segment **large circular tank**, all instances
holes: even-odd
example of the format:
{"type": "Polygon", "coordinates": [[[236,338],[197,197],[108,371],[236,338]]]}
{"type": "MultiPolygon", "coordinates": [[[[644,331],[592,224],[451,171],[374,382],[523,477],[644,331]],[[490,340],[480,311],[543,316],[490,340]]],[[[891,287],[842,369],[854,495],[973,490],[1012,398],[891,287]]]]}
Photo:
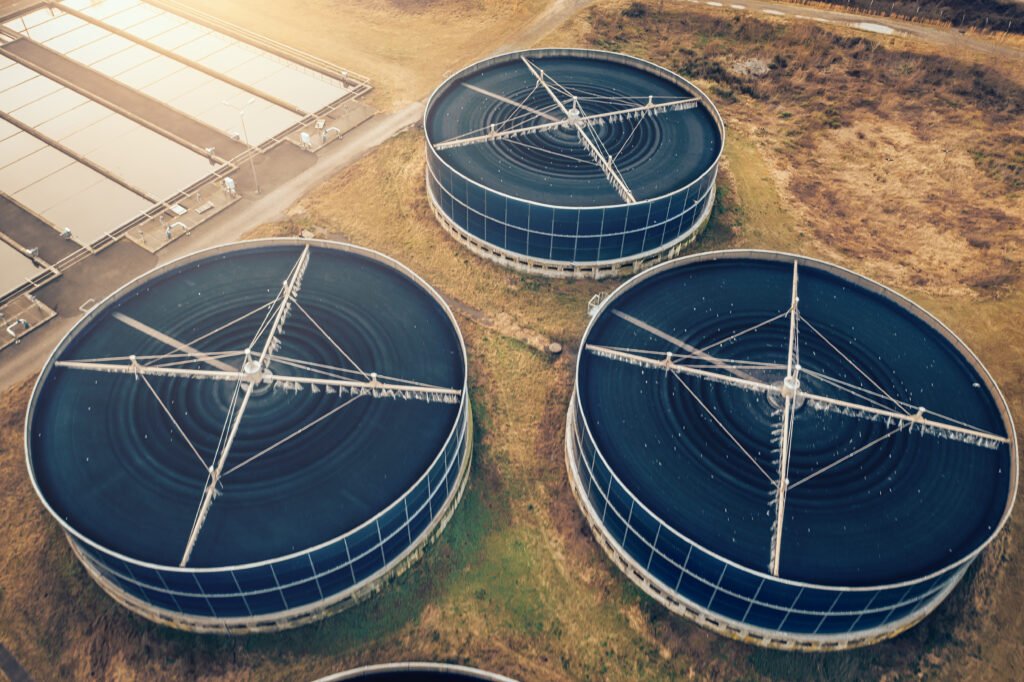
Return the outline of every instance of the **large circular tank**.
{"type": "Polygon", "coordinates": [[[68,535],[72,548],[100,586],[123,605],[154,621],[194,631],[247,632],[288,628],[336,611],[379,589],[384,579],[407,567],[447,522],[461,495],[468,472],[472,440],[464,345],[454,318],[439,295],[403,265],[368,249],[322,241],[275,239],[225,245],[190,255],[143,275],[99,303],[73,327],[46,363],[31,398],[26,424],[27,464],[37,494],[68,535]]]}
{"type": "Polygon", "coordinates": [[[893,636],[920,621],[945,598],[1010,516],[1018,481],[1017,441],[1005,400],[981,363],[951,331],[906,298],[862,276],[817,260],[773,252],[735,251],[706,253],[663,264],[624,283],[595,309],[579,353],[575,390],[567,419],[566,451],[572,489],[600,544],[633,581],[670,609],[719,632],[769,647],[811,649],[848,648],[893,636]]]}
{"type": "Polygon", "coordinates": [[[715,106],[692,83],[666,69],[631,56],[595,50],[575,49],[535,49],[492,57],[460,70],[439,86],[429,100],[424,114],[428,195],[437,218],[448,231],[477,254],[519,270],[559,277],[602,277],[626,274],[677,254],[706,223],[713,203],[718,164],[724,142],[724,127],[715,106]]]}
{"type": "Polygon", "coordinates": [[[374,682],[516,682],[510,678],[497,674],[461,665],[421,662],[409,662],[371,665],[320,678],[316,682],[367,681],[374,682]]]}

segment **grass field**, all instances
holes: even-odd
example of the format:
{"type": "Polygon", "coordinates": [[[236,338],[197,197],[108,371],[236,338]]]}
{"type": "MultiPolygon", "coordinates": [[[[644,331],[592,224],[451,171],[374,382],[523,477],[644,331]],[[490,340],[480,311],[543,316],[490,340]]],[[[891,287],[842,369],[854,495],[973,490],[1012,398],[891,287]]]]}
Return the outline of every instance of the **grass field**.
{"type": "Polygon", "coordinates": [[[213,4],[199,0],[182,0],[200,10],[217,14],[274,39],[296,46],[339,65],[371,77],[375,91],[370,101],[383,109],[426,97],[446,74],[500,45],[547,4],[544,0],[313,0],[295,4],[278,0],[218,0],[213,4]]]}
{"type": "MultiPolygon", "coordinates": [[[[525,680],[790,679],[1013,679],[1024,667],[1024,613],[1016,604],[1023,579],[1020,512],[966,581],[932,617],[902,637],[865,650],[829,655],[788,654],[755,649],[711,634],[669,613],[641,594],[606,560],[587,530],[566,483],[562,438],[574,359],[590,296],[612,289],[617,282],[560,282],[518,275],[481,261],[454,243],[435,222],[424,195],[422,135],[410,130],[322,185],[292,209],[288,222],[260,227],[252,235],[314,233],[376,248],[400,260],[460,305],[455,308],[468,345],[477,442],[468,490],[448,529],[420,563],[371,601],[319,624],[277,635],[228,639],[179,633],[149,624],[117,607],[88,579],[34,495],[25,473],[21,428],[29,384],[8,391],[0,403],[0,515],[9,549],[0,555],[0,639],[37,679],[155,680],[159,679],[302,680],[368,662],[423,659],[468,663],[525,680]],[[555,360],[523,341],[530,334],[562,342],[567,351],[555,360]]],[[[1000,383],[1017,415],[1024,414],[1024,345],[1016,333],[1024,294],[1020,275],[1022,202],[1019,129],[1022,85],[1011,78],[911,50],[897,41],[835,34],[822,28],[724,16],[681,3],[634,20],[622,15],[625,3],[609,2],[582,13],[544,43],[593,45],[649,57],[694,78],[719,103],[729,130],[717,205],[710,226],[692,250],[738,247],[778,248],[834,260],[898,288],[942,318],[976,350],[1000,383]],[[765,62],[767,76],[746,76],[751,59],[765,62]]],[[[391,54],[378,46],[387,97],[399,102],[424,95],[448,64],[417,64],[412,44],[391,54]]],[[[358,21],[375,22],[392,15],[428,27],[457,3],[415,3],[415,12],[398,15],[403,3],[375,2],[358,21]]],[[[356,3],[308,2],[309,15],[336,25],[333,7],[359,12],[356,3]]],[[[370,56],[362,67],[344,56],[364,43],[335,48],[340,62],[380,79],[370,56]]],[[[467,24],[489,13],[485,3],[465,3],[467,24]]],[[[270,24],[281,8],[261,0],[254,4],[270,24]]],[[[448,53],[453,62],[484,46],[464,43],[448,53]]],[[[332,33],[316,30],[308,42],[326,51],[332,33]]],[[[280,39],[300,43],[283,28],[280,39]]]]}
{"type": "Polygon", "coordinates": [[[954,27],[1020,33],[1024,32],[1024,4],[1017,0],[815,0],[815,4],[826,4],[910,20],[927,20],[948,22],[954,27]]]}

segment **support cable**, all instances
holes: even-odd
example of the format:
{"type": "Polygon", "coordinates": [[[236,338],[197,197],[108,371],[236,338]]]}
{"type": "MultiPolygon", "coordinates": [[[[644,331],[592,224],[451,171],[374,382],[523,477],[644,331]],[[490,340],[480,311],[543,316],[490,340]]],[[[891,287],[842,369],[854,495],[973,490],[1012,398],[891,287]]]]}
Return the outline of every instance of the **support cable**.
{"type": "MultiPolygon", "coordinates": [[[[584,124],[573,121],[577,136],[583,146],[588,150],[604,171],[606,177],[614,188],[627,203],[636,203],[636,199],[622,177],[609,160],[607,149],[603,154],[600,146],[591,139],[586,130],[584,124]]],[[[519,57],[525,64],[551,98],[559,107],[567,119],[573,119],[574,117],[548,85],[543,72],[538,70],[525,56],[519,57]]]]}
{"type": "Polygon", "coordinates": [[[208,355],[193,346],[184,343],[140,321],[119,312],[113,312],[112,317],[123,324],[157,341],[177,350],[191,355],[198,361],[224,371],[231,371],[235,369],[230,365],[208,355]]]}
{"type": "MultiPolygon", "coordinates": [[[[710,367],[719,367],[726,365],[736,367],[760,369],[785,370],[787,366],[780,363],[738,359],[723,357],[716,357],[714,362],[708,361],[706,365],[687,363],[687,367],[705,368],[710,367]]],[[[600,346],[604,348],[639,355],[648,355],[662,360],[665,356],[665,352],[660,350],[641,349],[621,346],[600,346]]],[[[698,356],[679,354],[673,354],[674,359],[687,359],[698,356]]]]}
{"type": "Polygon", "coordinates": [[[674,345],[688,353],[685,357],[694,357],[719,366],[723,369],[741,378],[752,381],[757,381],[755,377],[739,369],[731,368],[719,359],[688,343],[618,309],[610,311],[617,317],[653,335],[674,345]]]}
{"type": "MultiPolygon", "coordinates": [[[[524,106],[536,92],[540,84],[535,82],[533,87],[529,93],[522,99],[521,103],[517,103],[516,107],[505,121],[497,125],[507,126],[510,121],[517,116],[517,112],[524,111],[524,106]]],[[[524,116],[532,115],[537,116],[531,112],[527,111],[524,116]]]]}
{"type": "Polygon", "coordinates": [[[223,478],[289,441],[321,422],[332,416],[352,403],[362,397],[362,395],[354,395],[343,403],[333,408],[319,417],[303,426],[259,452],[253,455],[240,463],[225,471],[220,477],[223,478]]]}
{"type": "Polygon", "coordinates": [[[576,157],[549,149],[514,139],[507,139],[505,142],[518,145],[530,150],[547,154],[555,157],[562,158],[575,162],[582,165],[590,165],[600,168],[600,164],[588,157],[576,157]]]}
{"type": "Polygon", "coordinates": [[[147,378],[143,375],[136,375],[142,380],[181,436],[200,462],[206,472],[209,476],[210,469],[194,445],[155,390],[147,378]]]}
{"type": "Polygon", "coordinates": [[[877,438],[824,467],[815,471],[794,483],[789,486],[789,490],[792,490],[806,482],[826,472],[848,460],[860,453],[904,430],[907,426],[906,422],[901,422],[897,427],[877,438]]]}
{"type": "Polygon", "coordinates": [[[525,102],[521,103],[509,98],[468,83],[463,83],[464,87],[478,93],[492,98],[505,103],[520,107],[524,110],[551,121],[559,120],[556,117],[543,111],[527,106],[525,102]]]}
{"type": "MultiPolygon", "coordinates": [[[[454,144],[449,146],[448,143],[460,142],[493,130],[500,132],[506,132],[512,124],[516,126],[522,125],[530,127],[537,118],[542,118],[553,127],[565,122],[553,116],[543,118],[540,114],[548,115],[559,112],[555,104],[551,104],[544,107],[526,110],[520,114],[512,115],[496,123],[489,123],[479,127],[468,130],[436,144],[435,148],[440,151],[451,146],[460,146],[454,144]]],[[[517,106],[521,103],[516,102],[517,106]]]]}
{"type": "Polygon", "coordinates": [[[854,396],[870,403],[876,407],[885,408],[889,407],[889,403],[883,401],[876,398],[882,398],[884,401],[884,396],[849,383],[834,379],[822,373],[810,370],[806,368],[802,368],[802,374],[822,382],[838,390],[846,392],[854,396]]]}
{"type": "MultiPolygon", "coordinates": [[[[271,362],[278,362],[291,367],[321,374],[333,378],[344,380],[354,374],[359,374],[356,370],[340,367],[336,367],[319,363],[275,355],[271,362]]],[[[378,381],[382,380],[404,385],[401,387],[416,388],[439,389],[443,388],[436,385],[377,373],[373,373],[370,377],[376,376],[378,381]]],[[[275,379],[287,381],[289,377],[279,377],[273,375],[275,379]]]]}
{"type": "MultiPolygon", "coordinates": [[[[226,323],[189,341],[188,345],[193,346],[198,343],[203,341],[218,333],[271,306],[273,302],[269,302],[226,323]]],[[[162,357],[156,357],[153,362],[159,361],[162,357]]],[[[209,355],[216,355],[213,352],[209,355]]],[[[239,350],[238,354],[243,354],[239,350]]]]}
{"type": "Polygon", "coordinates": [[[881,393],[886,397],[899,409],[904,412],[907,412],[903,405],[882,388],[879,384],[837,347],[812,324],[805,318],[801,320],[835,352],[852,367],[867,380],[881,393]]]}
{"type": "Polygon", "coordinates": [[[341,355],[365,378],[369,381],[370,377],[341,347],[316,321],[305,309],[305,308],[295,300],[294,305],[324,337],[334,348],[341,355]]]}
{"type": "Polygon", "coordinates": [[[676,372],[669,372],[686,390],[692,397],[704,410],[726,435],[754,465],[769,482],[775,484],[774,480],[743,445],[738,441],[732,433],[685,382],[676,372]]]}

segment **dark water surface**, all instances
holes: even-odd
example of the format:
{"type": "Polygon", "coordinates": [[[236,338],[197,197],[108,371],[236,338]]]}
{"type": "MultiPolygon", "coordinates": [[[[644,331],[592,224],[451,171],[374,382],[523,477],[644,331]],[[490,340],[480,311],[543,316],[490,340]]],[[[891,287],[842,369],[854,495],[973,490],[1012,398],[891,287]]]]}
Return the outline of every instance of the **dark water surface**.
{"type": "MultiPolygon", "coordinates": [[[[489,188],[519,198],[562,206],[595,206],[620,204],[624,202],[579,142],[574,128],[527,134],[509,141],[489,142],[440,151],[441,156],[455,169],[489,188]]],[[[615,160],[614,164],[638,200],[650,199],[673,191],[693,181],[712,165],[723,143],[710,112],[700,106],[693,109],[649,116],[640,122],[629,120],[596,124],[593,132],[615,160]]],[[[517,60],[491,67],[450,85],[435,101],[427,125],[428,140],[435,143],[478,131],[483,134],[492,123],[500,129],[512,118],[509,128],[548,122],[517,107],[462,86],[465,82],[561,118],[565,117],[523,63],[517,60]]],[[[651,94],[655,103],[693,95],[671,81],[633,67],[597,59],[562,57],[531,57],[531,61],[559,85],[578,96],[583,113],[589,115],[645,104],[651,94]]],[[[571,108],[571,97],[556,89],[567,108],[571,108]]]]}
{"type": "MultiPolygon", "coordinates": [[[[105,547],[140,560],[177,566],[201,499],[206,473],[143,382],[130,376],[51,368],[44,378],[29,434],[35,476],[47,501],[71,526],[105,547]]],[[[457,419],[457,405],[365,397],[245,467],[225,476],[190,561],[191,566],[216,566],[258,561],[315,545],[356,527],[406,491],[435,458],[457,419]]],[[[448,315],[419,285],[392,268],[361,255],[314,247],[297,300],[363,370],[451,388],[462,388],[465,376],[460,343],[448,315]]],[[[273,299],[301,252],[297,245],[241,249],[187,264],[135,288],[95,317],[59,354],[62,360],[165,353],[171,349],[112,318],[114,311],[123,313],[180,340],[190,341],[273,299]]],[[[260,386],[252,398],[227,462],[226,471],[351,397],[304,390],[296,392],[260,386]]],[[[208,464],[213,460],[234,388],[231,382],[174,378],[148,379],[208,464]]],[[[300,311],[291,310],[277,355],[336,366],[351,367],[300,311]]],[[[261,312],[195,345],[205,352],[245,349],[263,318],[261,312]]],[[[275,373],[308,374],[275,363],[275,373]]]]}
{"type": "MultiPolygon", "coordinates": [[[[990,536],[1003,514],[1012,482],[1009,445],[988,449],[915,431],[902,431],[788,492],[783,528],[781,577],[829,585],[878,585],[925,575],[967,555],[990,536]]],[[[581,351],[579,390],[588,423],[604,456],[629,490],[676,530],[712,551],[755,570],[767,571],[774,516],[774,487],[675,378],[664,371],[629,365],[581,351]]],[[[934,329],[884,297],[810,265],[800,267],[800,315],[893,397],[1005,437],[998,404],[975,369],[934,329]]],[[[793,263],[733,258],[667,269],[636,286],[614,301],[611,306],[702,349],[789,309],[793,263]]],[[[763,394],[691,377],[682,379],[774,479],[777,475],[779,411],[763,394]]],[[[805,404],[796,411],[789,479],[797,481],[892,430],[886,423],[821,410],[805,404]]],[[[810,375],[815,372],[876,391],[850,364],[802,322],[798,339],[802,389],[827,396],[850,400],[852,395],[810,375]]],[[[789,321],[784,318],[708,351],[719,357],[786,365],[789,321]]],[[[596,322],[586,342],[663,352],[680,349],[606,311],[596,322]]],[[[757,379],[780,382],[786,369],[750,369],[757,379]]]]}

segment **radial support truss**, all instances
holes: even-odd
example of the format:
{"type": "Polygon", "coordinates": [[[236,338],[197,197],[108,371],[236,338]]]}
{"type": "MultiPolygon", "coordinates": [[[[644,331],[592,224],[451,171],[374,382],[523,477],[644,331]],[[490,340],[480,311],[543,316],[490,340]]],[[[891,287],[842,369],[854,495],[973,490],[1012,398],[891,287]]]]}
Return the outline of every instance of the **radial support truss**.
{"type": "Polygon", "coordinates": [[[119,312],[115,312],[112,316],[124,324],[144,334],[196,359],[220,370],[229,372],[235,371],[236,368],[223,361],[201,351],[188,344],[183,343],[137,320],[119,312]]]}
{"type": "Polygon", "coordinates": [[[673,374],[694,400],[770,482],[775,491],[772,504],[775,508],[768,567],[772,575],[779,576],[786,498],[789,491],[834,468],[899,433],[919,433],[952,440],[991,450],[1009,443],[1010,439],[927,409],[896,400],[800,314],[798,290],[799,266],[794,262],[790,306],[783,312],[703,348],[698,348],[620,310],[610,311],[617,317],[680,349],[682,353],[615,347],[590,343],[584,348],[598,357],[673,374]],[[778,439],[776,474],[773,478],[684,380],[685,376],[763,394],[779,406],[779,427],[773,431],[778,439]],[[791,484],[789,480],[795,413],[800,406],[858,419],[884,422],[889,428],[885,433],[791,484]],[[785,364],[754,362],[714,356],[707,351],[783,318],[788,318],[789,330],[785,364]],[[807,326],[869,382],[873,390],[803,369],[799,361],[799,332],[801,323],[807,326]],[[801,375],[807,375],[852,395],[851,399],[836,398],[807,390],[801,384],[801,375]],[[755,378],[753,371],[775,373],[780,380],[768,381],[755,378]]]}
{"type": "MultiPolygon", "coordinates": [[[[700,102],[699,98],[646,95],[646,102],[636,102],[644,97],[597,98],[616,100],[621,107],[589,115],[584,112],[580,103],[581,97],[562,86],[525,56],[519,58],[536,80],[535,88],[521,102],[470,83],[461,84],[474,92],[515,107],[513,114],[505,121],[434,143],[436,152],[489,142],[512,141],[516,138],[558,129],[571,129],[575,131],[579,142],[594,164],[600,168],[614,189],[626,203],[636,203],[636,198],[615,164],[616,159],[626,147],[640,123],[646,117],[696,108],[700,102]],[[594,130],[594,125],[621,120],[638,120],[616,155],[610,153],[594,130]],[[525,103],[538,88],[542,88],[551,100],[555,108],[538,109],[525,103]],[[543,121],[539,123],[526,123],[531,116],[543,121]],[[569,104],[557,93],[556,89],[567,97],[569,104]]],[[[556,153],[550,150],[540,149],[549,153],[556,153]]]]}
{"type": "Polygon", "coordinates": [[[296,300],[310,259],[309,246],[303,250],[275,298],[266,304],[187,344],[119,312],[112,315],[118,321],[172,348],[173,352],[151,356],[125,356],[79,360],[59,360],[55,365],[64,369],[130,375],[143,382],[156,399],[176,430],[207,472],[200,502],[180,562],[182,568],[188,564],[214,500],[220,494],[223,478],[278,447],[337,413],[360,398],[398,399],[457,404],[463,394],[460,390],[392,377],[380,377],[374,372],[366,373],[296,300]],[[289,391],[310,390],[349,398],[270,446],[224,471],[247,409],[257,387],[262,385],[289,391]],[[150,382],[149,377],[227,382],[235,385],[217,448],[208,465],[150,382]],[[290,312],[294,306],[352,367],[332,366],[280,355],[281,340],[290,312]],[[204,352],[193,345],[263,309],[268,311],[248,347],[238,351],[204,352]],[[230,365],[225,359],[243,360],[240,368],[230,365]],[[285,367],[292,371],[277,372],[272,369],[274,365],[285,367]],[[204,365],[214,368],[185,367],[181,364],[204,365]]]}
{"type": "MultiPolygon", "coordinates": [[[[242,398],[233,418],[229,409],[229,428],[222,447],[215,457],[206,482],[201,503],[193,524],[180,564],[183,568],[187,564],[218,489],[220,478],[254,390],[279,343],[278,338],[293,301],[299,290],[309,261],[310,252],[307,244],[284,284],[273,312],[273,319],[266,336],[263,347],[257,359],[253,360],[250,347],[245,350],[244,377],[238,379],[239,384],[244,383],[242,398]]],[[[261,332],[258,332],[254,344],[258,339],[261,332]]]]}
{"type": "Polygon", "coordinates": [[[469,83],[463,83],[464,87],[474,92],[514,106],[518,109],[528,112],[552,122],[560,122],[563,120],[549,113],[529,106],[525,104],[469,83]]]}
{"type": "Polygon", "coordinates": [[[543,70],[539,69],[523,55],[521,59],[565,117],[575,128],[579,140],[584,147],[603,171],[614,188],[627,203],[636,203],[636,199],[619,172],[615,167],[612,157],[604,152],[590,136],[587,129],[588,127],[578,107],[578,101],[574,97],[572,110],[567,109],[563,101],[553,91],[543,70]]]}
{"type": "Polygon", "coordinates": [[[799,304],[798,289],[798,264],[794,260],[791,299],[789,311],[789,329],[787,359],[787,372],[783,382],[784,403],[781,418],[779,449],[778,475],[775,482],[776,492],[774,501],[776,514],[772,527],[773,531],[773,539],[770,551],[769,570],[773,576],[778,576],[781,557],[781,548],[787,491],[789,484],[789,470],[796,404],[796,395],[799,388],[798,337],[799,304]]]}
{"type": "MultiPolygon", "coordinates": [[[[700,101],[696,98],[677,99],[665,102],[655,103],[652,96],[646,104],[638,106],[595,114],[577,116],[574,121],[569,118],[550,120],[546,123],[499,129],[496,124],[491,124],[486,133],[456,138],[434,144],[434,148],[439,151],[518,137],[522,135],[578,126],[587,126],[612,120],[634,118],[641,115],[653,115],[673,111],[680,111],[695,108],[700,101]]],[[[533,114],[549,116],[537,110],[531,110],[533,114]]]]}
{"type": "MultiPolygon", "coordinates": [[[[972,427],[953,424],[924,416],[930,414],[949,419],[920,407],[913,413],[888,410],[858,403],[834,398],[799,389],[793,394],[797,401],[817,409],[873,421],[883,421],[887,423],[902,422],[910,426],[917,426],[925,433],[992,449],[1010,442],[1007,437],[972,427]]],[[[630,364],[669,371],[743,389],[784,397],[784,390],[781,385],[755,380],[743,379],[732,375],[713,371],[692,364],[675,361],[683,357],[674,354],[633,349],[626,350],[597,344],[587,344],[586,349],[598,356],[630,364]]]]}
{"type": "MultiPolygon", "coordinates": [[[[151,376],[172,378],[203,379],[231,382],[250,381],[256,383],[270,384],[279,389],[299,391],[304,387],[320,387],[339,394],[363,395],[376,398],[394,398],[432,402],[457,403],[461,394],[461,390],[397,381],[381,381],[375,372],[370,374],[368,379],[355,379],[305,376],[264,371],[254,377],[248,372],[237,370],[228,371],[191,369],[140,364],[137,359],[126,362],[58,361],[55,366],[63,368],[139,376],[151,376]]],[[[300,364],[287,357],[274,357],[272,362],[300,364]]],[[[346,372],[345,368],[331,367],[335,372],[346,372]]]]}

